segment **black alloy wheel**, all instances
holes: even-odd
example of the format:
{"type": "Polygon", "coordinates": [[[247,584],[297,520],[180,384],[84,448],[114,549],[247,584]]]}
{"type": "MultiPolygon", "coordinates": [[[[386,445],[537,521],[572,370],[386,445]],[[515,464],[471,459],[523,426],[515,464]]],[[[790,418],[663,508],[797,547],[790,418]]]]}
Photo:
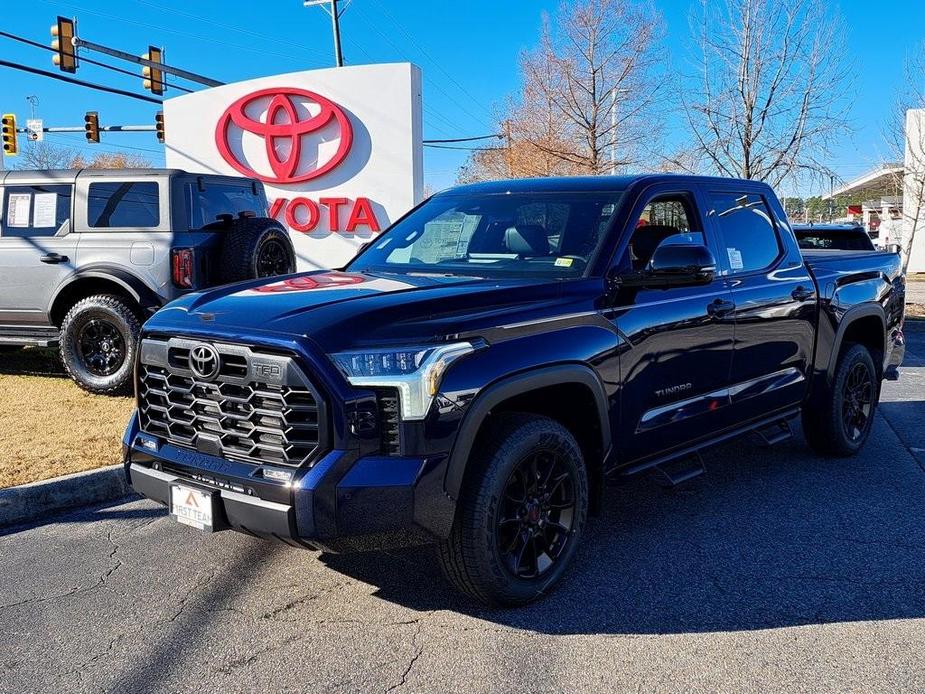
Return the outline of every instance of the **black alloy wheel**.
{"type": "Polygon", "coordinates": [[[279,276],[291,272],[290,259],[289,253],[280,240],[275,238],[269,238],[262,245],[259,250],[256,263],[257,269],[257,276],[260,278],[279,276]]]}
{"type": "Polygon", "coordinates": [[[563,459],[555,450],[532,452],[514,468],[507,482],[499,508],[496,526],[497,544],[505,566],[517,578],[531,579],[542,576],[551,569],[562,554],[571,537],[576,503],[574,475],[563,459]]]}
{"type": "Polygon", "coordinates": [[[872,429],[880,388],[875,360],[881,358],[878,353],[873,353],[862,344],[848,344],[843,346],[835,371],[830,384],[820,379],[815,391],[804,404],[802,410],[803,432],[807,442],[814,451],[822,455],[843,457],[856,454],[864,445],[872,429]]]}
{"type": "Polygon", "coordinates": [[[78,341],[80,355],[87,369],[96,376],[104,377],[112,375],[123,365],[126,353],[125,342],[118,328],[112,323],[103,319],[92,319],[79,330],[78,341]]]}
{"type": "Polygon", "coordinates": [[[573,435],[562,423],[538,414],[514,412],[493,414],[479,434],[466,469],[455,519],[448,537],[439,543],[439,559],[445,577],[458,589],[487,605],[510,606],[524,605],[552,591],[566,574],[576,554],[586,522],[590,497],[588,475],[581,448],[573,435]]]}
{"type": "Polygon", "coordinates": [[[848,375],[844,382],[842,398],[842,414],[846,436],[853,442],[860,441],[866,434],[872,409],[874,387],[873,376],[865,363],[859,362],[852,365],[848,375]]]}

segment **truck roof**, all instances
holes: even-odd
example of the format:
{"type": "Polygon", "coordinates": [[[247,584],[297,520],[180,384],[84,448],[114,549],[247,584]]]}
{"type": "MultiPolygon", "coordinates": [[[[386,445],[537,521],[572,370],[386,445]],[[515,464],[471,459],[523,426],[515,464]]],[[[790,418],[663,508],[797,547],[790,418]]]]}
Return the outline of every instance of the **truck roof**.
{"type": "Polygon", "coordinates": [[[640,183],[655,184],[664,182],[693,184],[700,183],[727,184],[732,181],[751,186],[768,187],[763,183],[758,181],[707,176],[667,173],[641,173],[615,176],[606,175],[594,176],[544,177],[499,180],[460,185],[441,192],[436,195],[485,194],[516,192],[595,192],[622,191],[633,185],[640,183]]]}

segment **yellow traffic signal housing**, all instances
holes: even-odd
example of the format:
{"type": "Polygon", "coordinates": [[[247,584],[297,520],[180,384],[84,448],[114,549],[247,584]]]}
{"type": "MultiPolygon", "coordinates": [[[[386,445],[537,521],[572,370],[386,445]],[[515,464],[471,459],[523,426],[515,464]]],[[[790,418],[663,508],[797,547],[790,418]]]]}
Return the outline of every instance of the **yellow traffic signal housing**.
{"type": "Polygon", "coordinates": [[[14,156],[18,154],[17,127],[15,114],[3,114],[0,120],[2,135],[2,146],[4,154],[10,156],[14,156]]]}
{"type": "Polygon", "coordinates": [[[156,132],[157,139],[161,143],[165,143],[165,129],[164,116],[162,111],[158,111],[155,116],[156,132]]]}
{"type": "Polygon", "coordinates": [[[51,46],[56,52],[52,57],[52,62],[64,72],[73,73],[77,71],[77,56],[74,41],[76,33],[74,20],[58,16],[56,25],[52,26],[50,30],[52,37],[51,46]]]}
{"type": "Polygon", "coordinates": [[[95,143],[100,143],[100,136],[98,112],[94,111],[85,113],[85,136],[88,142],[95,143]]]}
{"type": "MultiPolygon", "coordinates": [[[[157,95],[162,95],[166,88],[163,71],[157,68],[153,68],[148,66],[143,66],[142,70],[143,82],[143,87],[148,90],[157,95]]],[[[148,53],[143,55],[143,59],[158,63],[163,63],[163,50],[153,46],[149,46],[148,53]]]]}

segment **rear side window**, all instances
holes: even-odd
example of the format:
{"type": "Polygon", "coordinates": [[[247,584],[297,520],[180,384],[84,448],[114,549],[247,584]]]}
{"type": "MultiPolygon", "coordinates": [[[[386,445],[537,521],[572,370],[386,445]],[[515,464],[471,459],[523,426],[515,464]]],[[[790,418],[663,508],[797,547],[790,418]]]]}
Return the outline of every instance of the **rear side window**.
{"type": "Polygon", "coordinates": [[[71,185],[35,185],[31,186],[8,186],[3,189],[2,199],[0,237],[47,237],[54,236],[69,218],[72,189],[71,185]]]}
{"type": "Polygon", "coordinates": [[[186,184],[186,191],[189,229],[201,229],[217,223],[219,216],[229,214],[236,218],[241,212],[251,212],[258,216],[266,216],[265,201],[262,195],[255,193],[251,183],[242,184],[210,183],[206,181],[200,190],[199,184],[186,184]]]}
{"type": "Polygon", "coordinates": [[[730,192],[713,192],[710,196],[713,215],[719,225],[730,269],[733,274],[752,272],[768,268],[774,263],[781,253],[781,248],[774,221],[766,202],[761,195],[730,192]]]}
{"type": "Polygon", "coordinates": [[[90,184],[88,199],[88,223],[91,228],[114,228],[133,227],[150,228],[160,226],[159,184],[155,182],[101,182],[90,184]]]}

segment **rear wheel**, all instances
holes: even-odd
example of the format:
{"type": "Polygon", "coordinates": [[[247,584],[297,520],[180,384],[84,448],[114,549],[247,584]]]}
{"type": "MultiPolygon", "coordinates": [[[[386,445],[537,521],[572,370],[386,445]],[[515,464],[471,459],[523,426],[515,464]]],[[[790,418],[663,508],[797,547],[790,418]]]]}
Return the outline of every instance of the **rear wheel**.
{"type": "Polygon", "coordinates": [[[869,351],[862,344],[847,346],[838,363],[832,385],[824,397],[804,406],[802,420],[806,440],[815,451],[823,455],[846,456],[854,455],[862,448],[869,435],[879,397],[879,386],[876,367],[869,351]]]}
{"type": "Polygon", "coordinates": [[[131,391],[134,360],[140,328],[140,321],[129,301],[114,295],[95,295],[77,302],[66,315],[61,326],[60,341],[60,352],[63,365],[73,380],[82,388],[92,393],[105,394],[126,394],[131,391]]]}
{"type": "Polygon", "coordinates": [[[588,479],[580,448],[571,433],[556,421],[535,415],[509,414],[500,416],[490,432],[482,438],[472,460],[465,491],[450,537],[440,545],[440,560],[445,575],[455,587],[486,604],[515,606],[528,603],[549,592],[561,579],[571,563],[586,521],[588,504],[588,479]]]}

